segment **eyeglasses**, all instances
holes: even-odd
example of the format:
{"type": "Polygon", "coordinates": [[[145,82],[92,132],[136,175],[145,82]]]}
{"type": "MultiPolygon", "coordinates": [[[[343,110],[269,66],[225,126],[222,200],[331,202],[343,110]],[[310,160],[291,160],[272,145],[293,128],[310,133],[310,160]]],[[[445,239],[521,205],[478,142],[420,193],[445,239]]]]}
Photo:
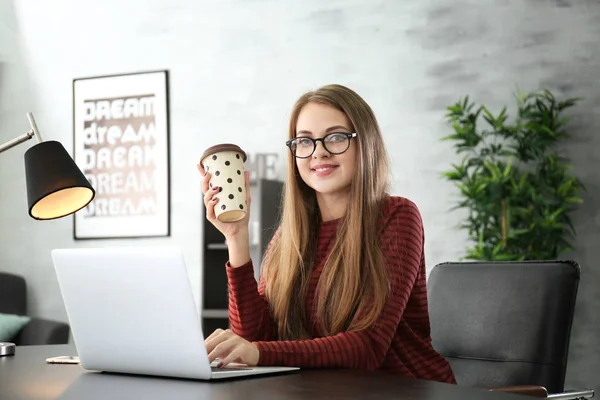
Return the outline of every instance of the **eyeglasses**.
{"type": "Polygon", "coordinates": [[[321,142],[326,151],[332,154],[338,155],[347,151],[350,145],[351,139],[356,137],[357,133],[333,132],[321,138],[314,139],[309,137],[299,137],[286,141],[286,146],[289,147],[293,155],[298,158],[308,158],[313,154],[316,149],[317,142],[321,142]]]}

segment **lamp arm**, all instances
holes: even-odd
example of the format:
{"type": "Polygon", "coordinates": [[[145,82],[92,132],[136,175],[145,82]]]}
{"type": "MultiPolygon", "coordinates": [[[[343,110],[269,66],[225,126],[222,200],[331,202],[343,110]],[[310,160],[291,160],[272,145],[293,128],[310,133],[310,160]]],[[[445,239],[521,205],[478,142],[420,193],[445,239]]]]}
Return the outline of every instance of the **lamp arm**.
{"type": "Polygon", "coordinates": [[[20,144],[30,139],[34,136],[34,131],[30,131],[26,133],[13,139],[8,141],[0,146],[0,153],[20,144]]]}
{"type": "Polygon", "coordinates": [[[28,111],[27,115],[30,125],[32,129],[24,134],[17,137],[1,145],[0,146],[0,153],[1,153],[26,141],[34,137],[35,136],[39,144],[42,140],[42,139],[38,129],[34,118],[32,113],[28,111]]]}

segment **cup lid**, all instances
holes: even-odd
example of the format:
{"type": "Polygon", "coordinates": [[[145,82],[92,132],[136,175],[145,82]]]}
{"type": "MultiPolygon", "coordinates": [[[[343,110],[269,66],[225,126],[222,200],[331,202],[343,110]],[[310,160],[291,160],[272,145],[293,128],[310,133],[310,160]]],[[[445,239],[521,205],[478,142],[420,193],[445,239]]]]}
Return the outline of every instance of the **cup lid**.
{"type": "Polygon", "coordinates": [[[232,151],[237,152],[241,154],[244,162],[246,161],[247,157],[246,153],[237,145],[228,143],[223,143],[225,144],[220,144],[212,146],[205,150],[200,159],[200,163],[207,157],[211,155],[219,152],[228,151],[232,151]]]}

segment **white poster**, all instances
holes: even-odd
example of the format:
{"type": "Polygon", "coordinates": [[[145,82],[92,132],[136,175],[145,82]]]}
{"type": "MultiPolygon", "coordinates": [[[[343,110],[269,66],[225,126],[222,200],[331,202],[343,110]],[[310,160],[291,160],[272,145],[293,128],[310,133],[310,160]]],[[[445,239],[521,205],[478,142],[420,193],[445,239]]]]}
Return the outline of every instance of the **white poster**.
{"type": "Polygon", "coordinates": [[[74,239],[128,238],[135,237],[170,236],[169,131],[168,88],[168,71],[149,72],[75,79],[73,83],[74,131],[74,159],[97,193],[94,200],[84,209],[74,215],[74,239]]]}

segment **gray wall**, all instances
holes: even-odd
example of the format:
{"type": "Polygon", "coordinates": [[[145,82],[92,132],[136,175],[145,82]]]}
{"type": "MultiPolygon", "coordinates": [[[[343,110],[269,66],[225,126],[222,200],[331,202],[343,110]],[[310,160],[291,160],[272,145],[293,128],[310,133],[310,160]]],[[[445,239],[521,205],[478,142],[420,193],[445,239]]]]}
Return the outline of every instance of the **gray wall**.
{"type": "Polygon", "coordinates": [[[449,147],[438,140],[449,131],[443,121],[444,107],[465,94],[496,109],[505,104],[513,105],[512,93],[516,85],[525,90],[552,89],[557,95],[585,97],[585,102],[576,108],[573,131],[577,138],[567,147],[576,171],[589,187],[584,208],[575,216],[579,237],[574,258],[582,264],[582,279],[574,326],[567,385],[600,389],[596,373],[600,368],[600,268],[595,262],[600,256],[598,198],[600,193],[598,137],[600,102],[600,5],[595,1],[422,0],[400,1],[225,1],[116,1],[46,2],[1,0],[0,9],[0,142],[27,131],[26,111],[33,111],[45,136],[61,141],[72,150],[71,81],[78,77],[163,68],[171,70],[172,238],[154,240],[74,242],[71,218],[41,224],[30,220],[26,214],[22,155],[27,144],[0,156],[0,269],[24,274],[30,283],[31,313],[58,319],[66,318],[48,253],[53,247],[176,243],[184,248],[197,299],[200,286],[200,189],[195,165],[202,150],[216,139],[234,141],[252,152],[286,152],[283,144],[289,110],[299,93],[333,81],[354,87],[372,105],[380,121],[393,159],[394,193],[410,197],[420,206],[425,222],[428,266],[461,257],[465,246],[465,234],[454,229],[462,215],[446,212],[457,197],[453,187],[438,177],[456,158],[449,147]]]}

